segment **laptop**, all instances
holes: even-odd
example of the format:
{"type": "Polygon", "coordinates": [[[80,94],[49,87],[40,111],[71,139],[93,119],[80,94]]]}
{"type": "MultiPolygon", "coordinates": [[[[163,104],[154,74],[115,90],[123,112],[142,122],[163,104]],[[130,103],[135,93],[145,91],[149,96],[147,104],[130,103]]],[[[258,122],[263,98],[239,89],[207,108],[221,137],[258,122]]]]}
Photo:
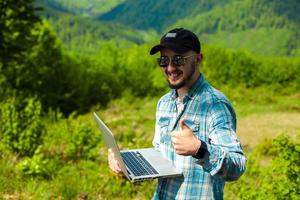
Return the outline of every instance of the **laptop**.
{"type": "Polygon", "coordinates": [[[126,178],[132,182],[155,179],[156,178],[174,177],[182,175],[182,170],[176,168],[172,163],[172,162],[163,157],[161,153],[153,148],[134,149],[130,150],[122,150],[121,152],[111,131],[110,130],[95,112],[93,114],[97,124],[101,131],[104,139],[105,145],[112,150],[115,155],[126,178]]]}

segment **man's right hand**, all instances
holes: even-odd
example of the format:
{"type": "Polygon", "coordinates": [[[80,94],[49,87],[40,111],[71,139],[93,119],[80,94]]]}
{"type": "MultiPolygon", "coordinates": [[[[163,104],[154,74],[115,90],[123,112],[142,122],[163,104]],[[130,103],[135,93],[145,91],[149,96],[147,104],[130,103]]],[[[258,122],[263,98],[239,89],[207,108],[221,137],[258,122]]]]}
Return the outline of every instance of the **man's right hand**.
{"type": "Polygon", "coordinates": [[[113,149],[109,149],[108,152],[108,161],[110,169],[115,172],[119,175],[123,175],[123,172],[122,171],[119,163],[115,156],[115,155],[112,150],[113,149]]]}

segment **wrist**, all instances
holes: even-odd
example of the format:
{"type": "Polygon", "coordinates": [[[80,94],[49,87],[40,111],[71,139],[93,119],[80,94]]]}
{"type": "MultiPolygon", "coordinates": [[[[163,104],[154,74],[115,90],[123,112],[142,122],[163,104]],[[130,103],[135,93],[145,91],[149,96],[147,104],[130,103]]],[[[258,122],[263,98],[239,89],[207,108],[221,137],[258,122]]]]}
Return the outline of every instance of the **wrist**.
{"type": "Polygon", "coordinates": [[[193,155],[194,158],[199,159],[205,158],[204,157],[208,151],[207,148],[207,144],[203,141],[200,140],[201,144],[200,147],[195,155],[193,155]]]}
{"type": "Polygon", "coordinates": [[[196,138],[195,147],[195,148],[192,154],[192,156],[196,156],[196,155],[199,150],[201,146],[201,141],[197,139],[196,138]]]}

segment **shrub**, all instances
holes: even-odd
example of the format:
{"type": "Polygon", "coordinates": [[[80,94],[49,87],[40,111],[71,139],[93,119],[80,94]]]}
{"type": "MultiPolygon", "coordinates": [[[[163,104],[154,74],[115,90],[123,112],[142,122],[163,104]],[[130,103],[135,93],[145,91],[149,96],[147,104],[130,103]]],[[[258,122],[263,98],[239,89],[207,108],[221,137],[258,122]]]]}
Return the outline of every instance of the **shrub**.
{"type": "Polygon", "coordinates": [[[54,176],[56,172],[59,167],[59,162],[58,160],[53,158],[49,159],[45,157],[42,151],[41,146],[39,146],[34,153],[33,157],[28,157],[22,158],[22,160],[18,163],[16,167],[18,171],[22,172],[24,176],[39,176],[45,178],[55,177],[54,176]]]}
{"type": "Polygon", "coordinates": [[[22,156],[31,156],[37,148],[42,142],[42,137],[45,131],[45,128],[42,122],[41,117],[41,103],[34,98],[28,98],[24,99],[18,98],[11,98],[1,103],[0,112],[0,132],[1,142],[12,151],[22,156]]]}
{"type": "Polygon", "coordinates": [[[100,142],[101,139],[100,134],[94,134],[90,126],[86,124],[73,119],[72,120],[72,116],[71,115],[67,122],[67,133],[68,137],[66,140],[66,147],[65,151],[67,159],[74,160],[84,159],[95,160],[98,156],[98,146],[100,142]]]}
{"type": "Polygon", "coordinates": [[[280,135],[271,142],[273,143],[262,143],[263,147],[257,147],[255,151],[248,156],[247,170],[244,176],[236,183],[229,186],[233,193],[241,199],[299,199],[300,189],[299,185],[300,183],[300,178],[299,174],[300,170],[300,144],[293,141],[287,135],[280,135]]]}

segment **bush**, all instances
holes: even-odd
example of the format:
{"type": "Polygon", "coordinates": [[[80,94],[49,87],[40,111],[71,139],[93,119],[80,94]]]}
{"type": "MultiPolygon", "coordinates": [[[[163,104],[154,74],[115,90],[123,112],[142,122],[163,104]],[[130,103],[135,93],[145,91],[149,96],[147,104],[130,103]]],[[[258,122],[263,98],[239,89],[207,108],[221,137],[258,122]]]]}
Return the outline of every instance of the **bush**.
{"type": "Polygon", "coordinates": [[[22,158],[22,160],[18,163],[16,167],[18,171],[22,172],[23,175],[28,176],[39,176],[45,178],[53,178],[56,173],[56,172],[59,167],[59,162],[57,159],[53,158],[52,159],[46,158],[42,151],[41,146],[38,147],[32,157],[28,157],[22,158]]]}
{"type": "Polygon", "coordinates": [[[45,132],[45,128],[42,122],[41,117],[41,103],[34,98],[28,98],[24,99],[18,98],[11,98],[1,103],[0,112],[0,132],[1,142],[12,151],[22,156],[31,156],[37,148],[42,142],[42,137],[45,132]]]}
{"type": "Polygon", "coordinates": [[[67,142],[66,147],[66,155],[68,159],[73,160],[85,159],[90,160],[95,160],[98,156],[98,146],[100,142],[101,139],[100,134],[94,134],[91,128],[91,127],[84,123],[78,122],[74,120],[72,122],[69,118],[68,122],[68,131],[67,135],[69,136],[66,142],[67,142]]]}
{"type": "Polygon", "coordinates": [[[204,49],[204,61],[202,67],[202,71],[208,80],[210,81],[218,87],[225,85],[234,87],[239,86],[243,86],[247,88],[267,87],[274,90],[275,89],[280,92],[287,92],[287,88],[289,93],[298,91],[300,82],[299,76],[296,75],[300,69],[300,59],[296,58],[287,58],[259,57],[241,50],[234,50],[224,49],[212,46],[206,46],[204,49]]]}
{"type": "Polygon", "coordinates": [[[300,189],[299,185],[300,183],[300,144],[293,141],[287,135],[280,135],[271,142],[262,143],[263,146],[257,147],[255,151],[251,154],[248,157],[247,171],[238,182],[229,186],[233,193],[241,199],[292,199],[299,199],[300,189]]]}

